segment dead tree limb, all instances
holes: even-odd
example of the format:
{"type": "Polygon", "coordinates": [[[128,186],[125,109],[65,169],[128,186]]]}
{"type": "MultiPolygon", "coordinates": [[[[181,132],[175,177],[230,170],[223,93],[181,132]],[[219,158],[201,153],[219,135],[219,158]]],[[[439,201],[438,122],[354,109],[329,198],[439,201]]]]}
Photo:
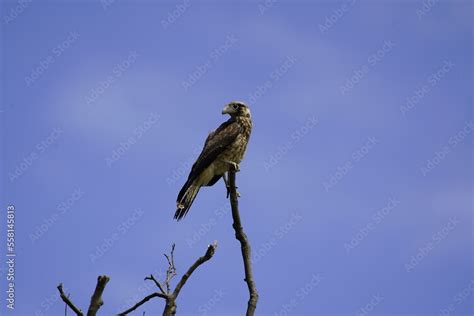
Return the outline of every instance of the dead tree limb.
{"type": "Polygon", "coordinates": [[[133,306],[118,315],[119,316],[124,316],[130,313],[154,297],[160,297],[166,300],[165,308],[163,312],[163,316],[171,316],[176,314],[177,305],[176,304],[176,300],[182,288],[193,272],[201,265],[212,258],[217,247],[217,242],[212,243],[214,244],[209,245],[204,255],[199,258],[195,262],[182,277],[172,292],[170,283],[172,279],[176,274],[176,270],[174,262],[174,253],[175,245],[173,244],[170,255],[165,255],[168,262],[168,267],[164,284],[160,283],[152,274],[144,279],[153,281],[159,290],[159,293],[158,291],[147,296],[133,306]]]}
{"type": "Polygon", "coordinates": [[[118,316],[126,315],[135,310],[145,303],[151,299],[155,297],[160,297],[164,299],[167,299],[167,296],[161,293],[157,292],[156,292],[147,296],[130,308],[123,312],[117,315],[120,315],[118,316]]]}
{"type": "Polygon", "coordinates": [[[91,299],[90,305],[88,311],[87,316],[96,316],[97,312],[104,303],[102,299],[102,295],[106,285],[110,279],[108,276],[104,275],[105,276],[99,276],[98,278],[96,287],[91,299]]]}
{"type": "Polygon", "coordinates": [[[205,254],[196,260],[196,261],[187,271],[182,277],[181,279],[176,286],[174,291],[173,292],[173,296],[176,298],[179,294],[182,288],[185,284],[193,272],[202,264],[211,259],[215,252],[215,250],[217,246],[217,242],[215,240],[214,243],[208,246],[208,248],[205,254]]]}
{"type": "Polygon", "coordinates": [[[83,314],[81,310],[77,307],[74,304],[65,294],[63,290],[63,285],[61,282],[57,287],[58,290],[60,294],[61,299],[63,300],[66,305],[70,307],[73,312],[75,312],[77,316],[83,316],[83,314]]]}
{"type": "MultiPolygon", "coordinates": [[[[97,312],[103,304],[102,295],[103,292],[107,283],[111,279],[105,275],[103,276],[99,276],[96,287],[94,293],[91,298],[91,302],[86,316],[96,316],[97,312]]],[[[61,298],[70,309],[78,316],[84,316],[83,312],[76,306],[72,302],[65,294],[63,290],[63,286],[62,283],[57,286],[61,298]]]]}
{"type": "Polygon", "coordinates": [[[247,309],[246,316],[253,316],[255,312],[258,300],[258,294],[255,282],[254,283],[251,261],[251,249],[250,244],[242,226],[238,206],[238,196],[236,184],[236,177],[235,170],[229,170],[228,174],[229,176],[230,198],[233,220],[233,227],[235,231],[235,237],[240,242],[242,255],[244,264],[245,276],[245,281],[247,284],[249,292],[249,299],[247,309]]]}

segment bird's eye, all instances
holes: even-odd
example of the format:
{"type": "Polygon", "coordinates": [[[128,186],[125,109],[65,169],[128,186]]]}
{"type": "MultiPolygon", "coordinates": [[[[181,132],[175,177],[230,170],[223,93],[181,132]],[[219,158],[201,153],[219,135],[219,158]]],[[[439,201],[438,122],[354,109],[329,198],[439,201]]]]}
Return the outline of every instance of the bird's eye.
{"type": "Polygon", "coordinates": [[[239,107],[239,105],[235,104],[233,106],[234,111],[235,109],[236,111],[239,107]]]}

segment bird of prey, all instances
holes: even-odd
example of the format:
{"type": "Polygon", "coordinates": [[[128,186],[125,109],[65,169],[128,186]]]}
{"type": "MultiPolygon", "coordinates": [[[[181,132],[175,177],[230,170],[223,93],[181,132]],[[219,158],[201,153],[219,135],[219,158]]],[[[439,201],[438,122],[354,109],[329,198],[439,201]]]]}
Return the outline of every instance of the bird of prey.
{"type": "Polygon", "coordinates": [[[231,167],[238,172],[239,168],[239,164],[243,158],[249,139],[252,128],[251,114],[249,108],[243,102],[233,101],[226,105],[221,113],[230,115],[229,119],[208,135],[201,153],[192,167],[186,182],[180,191],[177,198],[177,209],[174,216],[178,221],[186,215],[199,191],[202,186],[213,186],[222,176],[229,193],[229,188],[225,174],[231,167]]]}

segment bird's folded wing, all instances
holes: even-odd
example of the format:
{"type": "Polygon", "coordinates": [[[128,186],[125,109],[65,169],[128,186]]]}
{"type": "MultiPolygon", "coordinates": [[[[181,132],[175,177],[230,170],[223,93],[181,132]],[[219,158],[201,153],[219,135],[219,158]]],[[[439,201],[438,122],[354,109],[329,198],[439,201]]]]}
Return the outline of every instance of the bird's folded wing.
{"type": "Polygon", "coordinates": [[[218,129],[209,135],[206,141],[203,149],[200,155],[194,164],[191,171],[189,176],[188,181],[192,182],[223,152],[234,142],[241,131],[241,127],[238,123],[234,121],[235,122],[226,122],[221,125],[218,129]]]}

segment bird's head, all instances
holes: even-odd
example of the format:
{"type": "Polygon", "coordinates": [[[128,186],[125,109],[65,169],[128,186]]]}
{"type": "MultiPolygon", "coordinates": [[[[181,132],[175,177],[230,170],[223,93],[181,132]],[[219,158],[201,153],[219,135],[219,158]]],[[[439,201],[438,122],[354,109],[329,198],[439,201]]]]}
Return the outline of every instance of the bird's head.
{"type": "Polygon", "coordinates": [[[233,101],[226,105],[222,111],[222,114],[228,114],[232,117],[236,117],[240,116],[249,117],[251,116],[250,110],[246,104],[240,101],[233,101]]]}

